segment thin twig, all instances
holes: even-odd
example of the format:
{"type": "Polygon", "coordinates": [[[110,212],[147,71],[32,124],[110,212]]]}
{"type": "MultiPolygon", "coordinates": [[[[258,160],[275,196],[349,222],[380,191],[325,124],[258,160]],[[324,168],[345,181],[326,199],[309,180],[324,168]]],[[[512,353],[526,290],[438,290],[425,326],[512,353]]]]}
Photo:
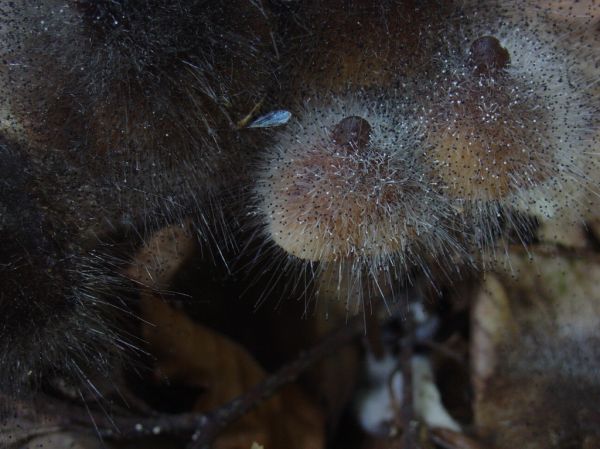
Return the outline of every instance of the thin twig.
{"type": "Polygon", "coordinates": [[[403,390],[402,415],[403,430],[402,443],[403,449],[413,449],[415,446],[415,441],[412,424],[414,416],[413,403],[413,388],[412,361],[414,346],[414,324],[411,311],[408,311],[405,323],[406,333],[405,340],[402,345],[400,362],[403,379],[403,390]]]}
{"type": "Polygon", "coordinates": [[[364,329],[362,321],[355,319],[346,326],[332,333],[311,349],[301,354],[297,359],[286,365],[265,380],[254,387],[248,392],[208,414],[208,420],[205,426],[197,429],[192,438],[192,442],[187,448],[192,449],[208,449],[214,440],[222,430],[275,393],[283,386],[294,381],[305,371],[318,361],[355,339],[363,333],[364,329]]]}
{"type": "Polygon", "coordinates": [[[481,444],[472,438],[465,435],[465,434],[442,428],[431,428],[430,434],[433,441],[440,446],[446,449],[493,449],[490,445],[486,446],[481,444]]]}
{"type": "Polygon", "coordinates": [[[273,395],[282,387],[294,381],[304,372],[317,362],[363,334],[364,330],[363,321],[356,318],[340,329],[324,337],[317,345],[305,352],[241,396],[206,414],[190,413],[168,415],[164,414],[150,417],[117,415],[113,416],[90,408],[89,413],[82,411],[81,406],[74,405],[52,398],[40,396],[34,404],[30,404],[29,409],[52,417],[53,424],[60,428],[74,430],[90,429],[90,416],[98,434],[102,438],[119,440],[136,439],[143,437],[161,434],[177,435],[181,436],[192,435],[192,440],[189,449],[209,448],[217,436],[229,425],[273,395]]]}

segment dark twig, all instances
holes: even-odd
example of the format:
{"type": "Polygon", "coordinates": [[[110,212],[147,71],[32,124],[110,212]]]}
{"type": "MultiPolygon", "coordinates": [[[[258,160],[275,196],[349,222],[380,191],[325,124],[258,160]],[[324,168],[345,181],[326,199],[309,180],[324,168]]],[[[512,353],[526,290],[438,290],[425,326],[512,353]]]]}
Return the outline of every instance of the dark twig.
{"type": "Polygon", "coordinates": [[[208,414],[208,421],[205,425],[197,429],[193,436],[189,449],[208,449],[214,440],[223,429],[241,417],[253,408],[272,395],[283,386],[296,380],[301,374],[318,361],[361,335],[364,331],[362,320],[354,319],[346,326],[332,333],[311,349],[303,353],[295,360],[288,364],[243,395],[208,414]]]}
{"type": "Polygon", "coordinates": [[[52,424],[57,428],[82,431],[82,429],[90,430],[90,416],[100,437],[119,440],[134,439],[159,434],[180,435],[178,436],[193,435],[189,449],[200,449],[209,448],[217,436],[230,424],[273,395],[283,386],[294,381],[305,371],[317,362],[363,334],[364,328],[362,320],[355,319],[340,329],[323,338],[317,345],[305,352],[241,396],[206,414],[190,413],[171,415],[162,414],[150,417],[113,415],[90,409],[89,414],[79,406],[60,401],[54,398],[42,397],[32,406],[26,407],[36,414],[41,413],[52,418],[52,424]]]}
{"type": "Polygon", "coordinates": [[[53,422],[58,426],[64,429],[75,430],[90,429],[90,416],[94,422],[100,437],[104,438],[125,439],[134,439],[151,435],[161,434],[182,435],[191,433],[194,429],[201,426],[207,419],[205,415],[194,413],[188,413],[173,415],[162,414],[150,417],[118,415],[110,415],[90,408],[88,413],[79,406],[70,404],[51,398],[43,398],[35,404],[35,412],[53,417],[53,422]]]}
{"type": "Polygon", "coordinates": [[[448,429],[436,428],[432,428],[430,433],[433,441],[440,446],[446,449],[494,449],[490,446],[485,446],[473,439],[463,434],[448,429]]]}
{"type": "Polygon", "coordinates": [[[412,361],[414,346],[414,324],[412,314],[409,310],[407,314],[405,323],[406,333],[401,349],[400,368],[402,372],[403,380],[403,397],[401,414],[403,427],[402,449],[411,449],[415,448],[415,438],[413,426],[414,411],[413,408],[413,388],[412,361]]]}

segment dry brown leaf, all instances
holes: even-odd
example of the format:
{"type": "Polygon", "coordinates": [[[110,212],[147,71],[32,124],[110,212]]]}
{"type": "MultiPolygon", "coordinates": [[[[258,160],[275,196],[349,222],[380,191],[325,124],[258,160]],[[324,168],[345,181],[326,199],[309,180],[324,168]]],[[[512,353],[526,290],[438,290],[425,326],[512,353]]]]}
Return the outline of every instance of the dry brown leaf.
{"type": "Polygon", "coordinates": [[[196,248],[196,239],[191,229],[191,224],[187,222],[180,225],[168,226],[154,233],[151,238],[147,240],[145,245],[138,251],[127,270],[128,277],[144,286],[152,289],[161,288],[168,286],[176,272],[191,255],[196,248]]]}
{"type": "MultiPolygon", "coordinates": [[[[241,395],[266,377],[264,370],[242,346],[222,335],[195,323],[182,313],[173,309],[160,299],[147,295],[142,301],[143,318],[152,324],[144,325],[143,334],[157,360],[156,370],[169,379],[186,385],[205,388],[207,393],[198,396],[194,410],[201,412],[208,411],[241,395]]],[[[295,385],[290,385],[228,428],[215,442],[214,447],[218,449],[247,449],[254,442],[258,442],[268,448],[307,449],[321,449],[324,445],[324,419],[321,411],[295,385]]]]}
{"type": "Polygon", "coordinates": [[[512,256],[510,261],[513,271],[488,276],[478,296],[473,312],[472,346],[471,351],[473,384],[475,388],[475,418],[477,429],[500,449],[562,449],[582,447],[600,436],[600,307],[600,264],[583,260],[569,260],[558,257],[544,257],[537,255],[533,263],[523,256],[512,256]]]}

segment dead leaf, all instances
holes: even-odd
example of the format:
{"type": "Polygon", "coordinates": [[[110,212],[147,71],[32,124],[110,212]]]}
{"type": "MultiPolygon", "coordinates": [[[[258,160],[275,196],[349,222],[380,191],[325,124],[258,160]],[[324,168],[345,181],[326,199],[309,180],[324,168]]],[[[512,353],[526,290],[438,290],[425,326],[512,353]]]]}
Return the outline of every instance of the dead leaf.
{"type": "MultiPolygon", "coordinates": [[[[143,334],[157,360],[156,369],[160,376],[166,376],[169,380],[205,389],[205,393],[198,396],[194,410],[201,412],[208,411],[241,395],[266,377],[264,370],[242,346],[220,334],[197,324],[156,297],[146,295],[142,301],[143,318],[152,324],[144,324],[143,334]]],[[[307,449],[319,449],[324,447],[324,418],[320,409],[311,402],[296,385],[291,385],[232,425],[218,438],[213,447],[220,449],[247,449],[254,442],[258,442],[268,448],[307,449]]]]}
{"type": "Polygon", "coordinates": [[[168,286],[176,272],[191,255],[196,248],[196,239],[188,221],[179,225],[168,226],[154,233],[142,248],[138,251],[127,270],[128,277],[146,287],[152,289],[163,288],[168,286]]]}
{"type": "Polygon", "coordinates": [[[479,294],[473,310],[471,351],[473,384],[475,388],[475,423],[479,431],[500,449],[541,449],[582,447],[584,443],[600,436],[600,293],[600,264],[584,260],[569,260],[558,257],[545,257],[537,255],[532,263],[526,256],[512,256],[509,261],[513,271],[488,276],[479,294]]]}

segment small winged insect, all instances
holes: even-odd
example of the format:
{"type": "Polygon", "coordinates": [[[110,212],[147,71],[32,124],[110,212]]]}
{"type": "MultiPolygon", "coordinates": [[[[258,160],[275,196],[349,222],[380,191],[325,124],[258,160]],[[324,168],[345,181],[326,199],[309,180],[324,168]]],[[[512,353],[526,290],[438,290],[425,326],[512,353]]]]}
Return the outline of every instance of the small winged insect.
{"type": "Polygon", "coordinates": [[[281,126],[287,124],[290,119],[292,115],[290,111],[284,110],[277,110],[268,113],[258,118],[251,123],[247,128],[268,128],[281,126]]]}

